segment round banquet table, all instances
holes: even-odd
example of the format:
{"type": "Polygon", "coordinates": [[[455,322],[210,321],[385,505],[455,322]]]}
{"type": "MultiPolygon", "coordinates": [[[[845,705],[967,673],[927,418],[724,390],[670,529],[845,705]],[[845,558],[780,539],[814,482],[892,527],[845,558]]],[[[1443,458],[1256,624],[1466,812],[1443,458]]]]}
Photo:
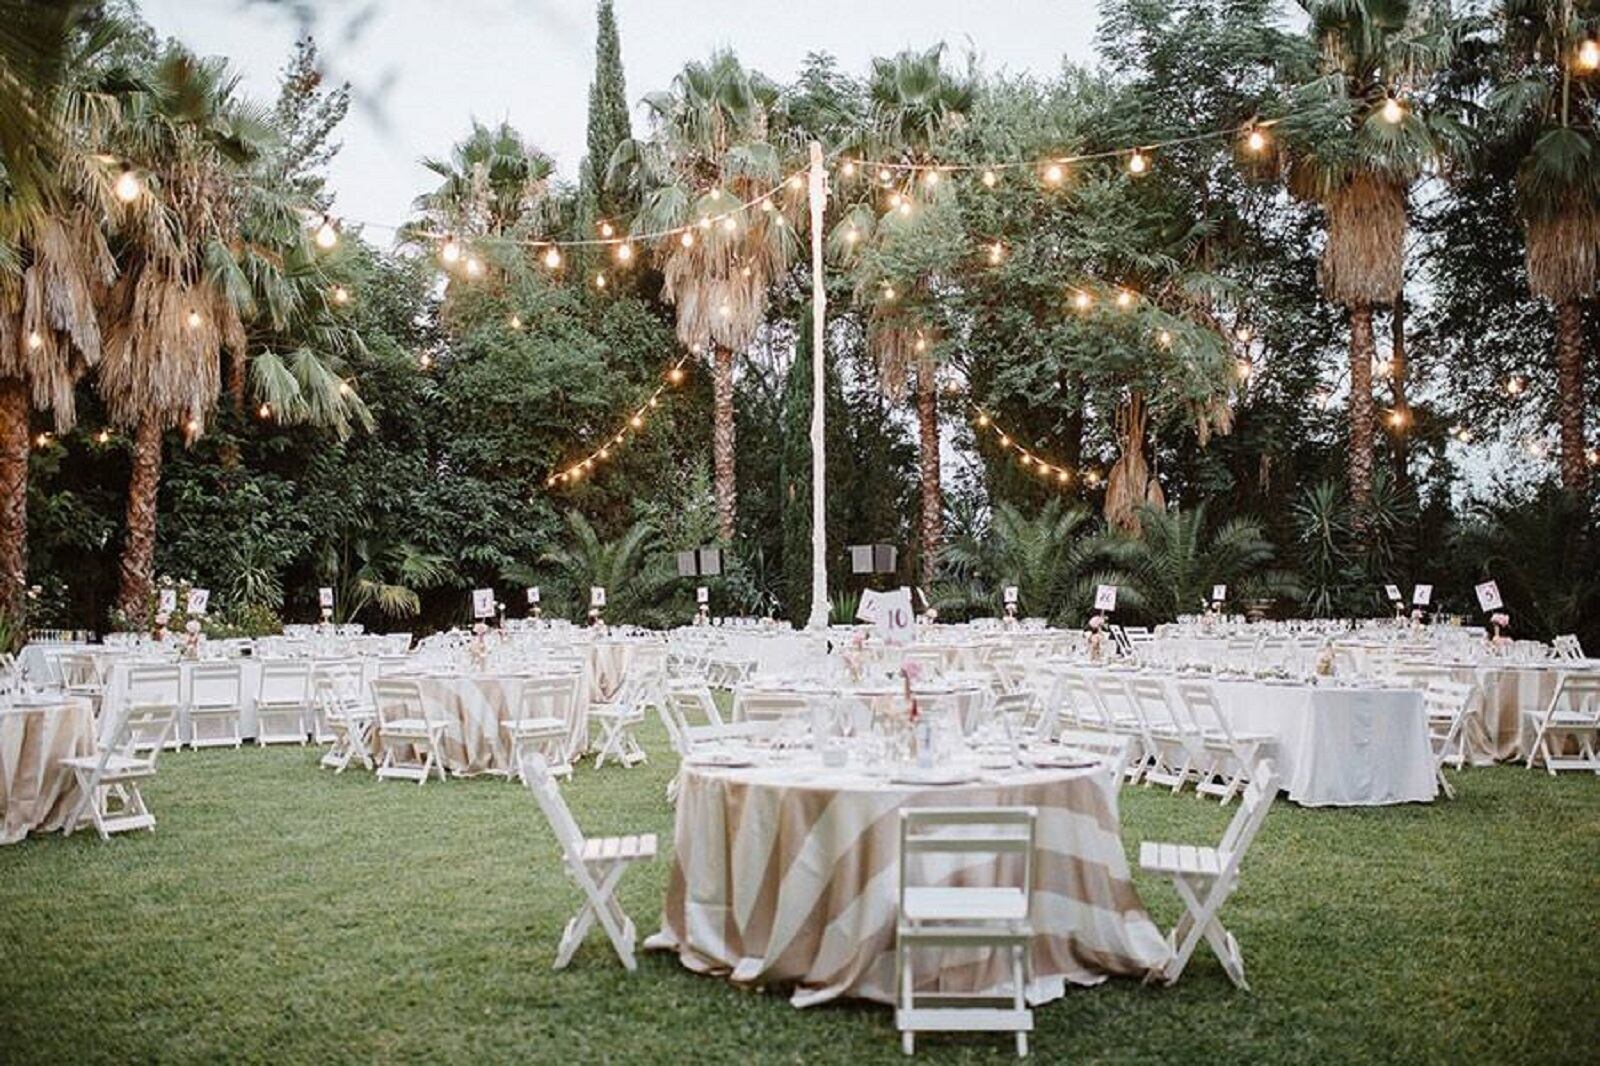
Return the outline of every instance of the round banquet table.
{"type": "Polygon", "coordinates": [[[81,799],[75,776],[61,762],[67,758],[94,754],[95,748],[94,718],[88,699],[65,699],[57,696],[0,707],[0,845],[15,843],[31,832],[45,832],[62,828],[81,799]]]}
{"type": "MultiPolygon", "coordinates": [[[[784,765],[729,769],[685,765],[676,813],[674,858],[660,930],[645,947],[673,951],[690,970],[729,977],[740,984],[792,986],[791,1003],[800,1008],[847,996],[892,1003],[898,883],[899,809],[908,806],[1035,806],[1039,811],[1032,900],[1033,939],[1029,1001],[1037,1004],[1063,995],[1066,984],[1093,985],[1112,975],[1143,977],[1164,965],[1170,952],[1133,886],[1121,838],[1115,787],[1101,767],[983,771],[969,784],[943,786],[895,783],[887,772],[825,768],[809,756],[784,765]]],[[[1007,970],[1001,953],[951,948],[939,953],[936,973],[925,958],[917,964],[931,991],[979,991],[1000,985],[1007,970]]],[[[972,884],[1016,883],[1017,870],[1002,871],[994,856],[929,856],[918,878],[972,884]]]]}
{"type": "MultiPolygon", "coordinates": [[[[440,760],[447,771],[463,775],[492,771],[515,772],[514,754],[503,726],[520,715],[524,685],[530,681],[547,680],[552,676],[572,681],[575,697],[569,706],[567,751],[569,759],[575,759],[588,747],[587,720],[589,703],[582,673],[551,675],[500,675],[466,674],[439,676],[397,676],[393,679],[415,681],[427,715],[450,722],[440,760]]],[[[374,737],[374,754],[381,757],[384,749],[381,737],[374,737]]]]}
{"type": "MultiPolygon", "coordinates": [[[[756,677],[735,687],[732,714],[733,721],[743,721],[746,696],[792,697],[806,702],[851,700],[874,712],[886,713],[904,704],[904,682],[880,678],[868,678],[831,684],[815,679],[794,679],[756,677]]],[[[952,674],[919,681],[913,689],[914,696],[926,706],[949,705],[955,710],[962,732],[969,732],[976,726],[975,717],[985,706],[989,683],[986,677],[952,674]]]]}

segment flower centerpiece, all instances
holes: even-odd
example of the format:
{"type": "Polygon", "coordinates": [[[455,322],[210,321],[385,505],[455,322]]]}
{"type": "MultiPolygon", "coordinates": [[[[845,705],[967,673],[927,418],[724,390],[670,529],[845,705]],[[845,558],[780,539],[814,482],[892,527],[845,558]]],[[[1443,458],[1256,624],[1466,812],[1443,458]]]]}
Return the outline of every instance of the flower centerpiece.
{"type": "Polygon", "coordinates": [[[151,634],[151,639],[157,642],[165,642],[168,636],[168,626],[170,622],[169,612],[159,611],[154,615],[154,622],[151,634]]]}
{"type": "Polygon", "coordinates": [[[914,684],[920,679],[922,671],[921,663],[908,659],[902,662],[899,672],[902,679],[904,699],[903,723],[900,728],[902,748],[911,760],[922,766],[930,766],[932,758],[932,744],[931,725],[920,713],[920,708],[913,691],[914,684]]]}
{"type": "Polygon", "coordinates": [[[190,618],[185,624],[185,635],[180,654],[184,658],[191,660],[198,660],[204,638],[201,622],[196,618],[190,618]]]}
{"type": "Polygon", "coordinates": [[[857,630],[852,636],[850,643],[841,656],[848,678],[853,683],[859,682],[862,677],[866,639],[864,631],[857,630]]]}
{"type": "Polygon", "coordinates": [[[469,644],[468,651],[473,668],[478,671],[482,671],[487,668],[488,656],[487,636],[489,628],[486,623],[479,621],[474,624],[472,631],[473,636],[469,644]]]}
{"type": "Polygon", "coordinates": [[[1419,634],[1425,629],[1425,615],[1423,610],[1419,607],[1414,607],[1410,613],[1410,627],[1413,634],[1419,634]]]}
{"type": "Polygon", "coordinates": [[[1509,646],[1512,642],[1510,637],[1502,632],[1509,627],[1509,615],[1503,611],[1492,614],[1490,618],[1492,629],[1490,644],[1494,649],[1501,649],[1509,646]]]}
{"type": "Polygon", "coordinates": [[[1105,646],[1105,628],[1106,620],[1104,615],[1097,613],[1088,618],[1086,642],[1090,661],[1098,664],[1104,660],[1105,646]]]}
{"type": "Polygon", "coordinates": [[[1330,677],[1334,674],[1335,654],[1331,642],[1324,642],[1319,649],[1315,662],[1314,670],[1317,677],[1330,677]]]}

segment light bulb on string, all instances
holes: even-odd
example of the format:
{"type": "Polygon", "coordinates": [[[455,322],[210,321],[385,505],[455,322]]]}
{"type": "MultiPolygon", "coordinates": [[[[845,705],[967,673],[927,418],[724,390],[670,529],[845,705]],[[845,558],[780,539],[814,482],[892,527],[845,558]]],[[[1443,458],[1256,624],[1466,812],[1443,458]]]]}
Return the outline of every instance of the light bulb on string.
{"type": "Polygon", "coordinates": [[[1246,148],[1253,153],[1259,153],[1265,149],[1267,142],[1266,134],[1259,128],[1252,127],[1246,137],[1246,148]]]}
{"type": "Polygon", "coordinates": [[[737,230],[737,221],[734,216],[730,215],[724,217],[722,224],[723,231],[731,233],[737,230]]]}
{"type": "Polygon", "coordinates": [[[317,228],[314,235],[314,241],[317,247],[325,251],[334,248],[338,242],[338,233],[332,221],[328,216],[324,215],[320,224],[317,228]]]}
{"type": "Polygon", "coordinates": [[[859,233],[856,227],[852,225],[844,232],[844,239],[847,245],[853,245],[859,240],[859,233]]]}
{"type": "Polygon", "coordinates": [[[679,241],[682,248],[691,248],[694,243],[694,236],[692,231],[686,230],[680,235],[679,241]]]}
{"type": "Polygon", "coordinates": [[[1508,396],[1515,397],[1521,395],[1525,390],[1526,384],[1523,378],[1519,375],[1514,374],[1509,377],[1506,382],[1504,388],[1508,396]]]}
{"type": "Polygon", "coordinates": [[[605,289],[607,285],[607,276],[602,272],[597,272],[594,277],[594,283],[597,289],[605,289]]]}
{"type": "Polygon", "coordinates": [[[462,251],[459,242],[452,236],[447,236],[440,247],[440,259],[446,266],[452,266],[459,262],[462,256],[462,251]]]}
{"type": "Polygon", "coordinates": [[[604,238],[611,238],[615,233],[615,229],[613,225],[610,221],[602,221],[599,226],[600,235],[604,238]]]}
{"type": "Polygon", "coordinates": [[[474,255],[467,257],[464,264],[465,273],[470,278],[476,279],[481,277],[484,273],[485,268],[481,259],[474,255]]]}
{"type": "Polygon", "coordinates": [[[125,204],[130,204],[137,200],[142,192],[142,182],[132,168],[124,166],[113,184],[113,193],[118,200],[125,204]]]}
{"type": "Polygon", "coordinates": [[[1387,97],[1381,106],[1380,113],[1383,120],[1392,125],[1398,125],[1405,116],[1405,109],[1403,104],[1393,97],[1387,97]]]}
{"type": "Polygon", "coordinates": [[[910,199],[906,198],[901,201],[898,208],[899,212],[902,216],[909,216],[912,211],[912,203],[910,199]]]}
{"type": "Polygon", "coordinates": [[[649,407],[653,409],[659,406],[659,401],[658,396],[653,395],[649,401],[649,407]]]}
{"type": "Polygon", "coordinates": [[[1581,70],[1588,72],[1593,72],[1600,69],[1600,41],[1590,38],[1582,41],[1579,45],[1576,52],[1576,66],[1581,70]]]}
{"type": "Polygon", "coordinates": [[[108,430],[102,429],[96,436],[97,442],[103,445],[109,443],[111,436],[108,430]]]}
{"type": "Polygon", "coordinates": [[[202,323],[202,318],[198,310],[192,308],[187,311],[186,320],[187,326],[192,330],[199,328],[202,323]]]}
{"type": "Polygon", "coordinates": [[[925,186],[931,189],[937,186],[940,176],[938,170],[929,170],[925,172],[923,179],[925,186]]]}
{"type": "Polygon", "coordinates": [[[854,162],[850,160],[846,160],[841,165],[840,172],[842,177],[849,178],[854,177],[856,170],[856,166],[854,162]]]}
{"type": "Polygon", "coordinates": [[[711,216],[703,216],[698,220],[698,224],[701,229],[709,229],[712,223],[711,216]]]}
{"type": "Polygon", "coordinates": [[[925,338],[919,334],[916,339],[914,345],[915,351],[919,353],[925,352],[927,348],[927,343],[925,338]]]}
{"type": "Polygon", "coordinates": [[[1068,470],[1064,469],[1060,469],[1057,473],[1058,483],[1065,484],[1070,481],[1070,474],[1068,470]]]}
{"type": "Polygon", "coordinates": [[[1093,297],[1088,291],[1079,289],[1073,294],[1073,304],[1080,311],[1089,309],[1092,305],[1093,301],[1093,297]]]}
{"type": "Polygon", "coordinates": [[[43,448],[49,445],[51,441],[51,435],[47,432],[40,432],[36,438],[36,444],[39,448],[43,448]]]}
{"type": "Polygon", "coordinates": [[[1388,419],[1388,423],[1390,427],[1397,430],[1403,428],[1406,424],[1408,420],[1408,416],[1406,412],[1403,408],[1395,408],[1389,412],[1388,419]]]}
{"type": "Polygon", "coordinates": [[[1168,330],[1164,328],[1157,332],[1156,338],[1158,345],[1164,349],[1168,349],[1172,346],[1173,337],[1172,333],[1168,330]]]}
{"type": "Polygon", "coordinates": [[[1010,437],[1006,433],[1001,433],[998,438],[999,443],[1002,448],[1009,448],[1012,442],[1010,437]]]}
{"type": "Polygon", "coordinates": [[[1141,150],[1135,149],[1128,159],[1127,167],[1130,174],[1137,176],[1144,174],[1148,169],[1148,159],[1141,150]]]}
{"type": "Polygon", "coordinates": [[[514,331],[520,331],[523,327],[523,321],[520,315],[513,313],[509,319],[509,327],[514,331]]]}
{"type": "Polygon", "coordinates": [[[1064,171],[1062,166],[1057,163],[1050,163],[1043,172],[1043,180],[1050,185],[1059,185],[1062,181],[1064,177],[1064,171]]]}
{"type": "Polygon", "coordinates": [[[543,258],[544,265],[551,270],[559,269],[562,264],[562,258],[560,250],[557,246],[552,245],[545,252],[543,258]]]}
{"type": "Polygon", "coordinates": [[[338,391],[341,396],[350,396],[353,390],[347,381],[341,381],[338,391]]]}
{"type": "Polygon", "coordinates": [[[423,370],[427,370],[431,368],[432,364],[432,357],[427,353],[423,353],[419,358],[419,367],[423,370]]]}
{"type": "Polygon", "coordinates": [[[787,184],[790,189],[797,191],[803,187],[803,181],[798,173],[789,177],[787,184]]]}
{"type": "Polygon", "coordinates": [[[631,428],[638,430],[643,427],[643,419],[640,414],[636,414],[630,419],[629,424],[631,428]]]}
{"type": "Polygon", "coordinates": [[[45,342],[42,334],[38,330],[33,330],[28,334],[27,341],[27,346],[30,351],[37,351],[43,348],[45,342]]]}
{"type": "Polygon", "coordinates": [[[902,194],[897,191],[891,194],[888,199],[888,203],[891,209],[898,209],[904,201],[902,194]]]}
{"type": "Polygon", "coordinates": [[[1004,247],[1001,242],[997,241],[991,244],[988,251],[988,258],[991,265],[997,265],[1002,262],[1004,255],[1004,247]]]}
{"type": "Polygon", "coordinates": [[[631,244],[624,242],[617,245],[615,252],[615,259],[620,263],[624,264],[628,263],[632,260],[633,254],[631,244]]]}
{"type": "Polygon", "coordinates": [[[885,285],[882,291],[883,299],[888,302],[892,302],[896,299],[897,295],[895,288],[891,285],[885,285]]]}
{"type": "Polygon", "coordinates": [[[991,169],[985,169],[982,173],[980,181],[986,188],[993,188],[997,184],[998,178],[996,172],[991,169]]]}
{"type": "Polygon", "coordinates": [[[886,184],[892,180],[892,172],[886,167],[880,167],[877,176],[879,181],[886,184]]]}
{"type": "Polygon", "coordinates": [[[983,427],[987,427],[990,422],[989,416],[985,413],[981,413],[978,415],[977,422],[978,426],[983,427]]]}
{"type": "Polygon", "coordinates": [[[1116,296],[1116,303],[1119,308],[1125,310],[1132,307],[1135,301],[1135,297],[1132,291],[1124,288],[1119,290],[1116,296]]]}
{"type": "Polygon", "coordinates": [[[344,285],[336,285],[332,291],[331,297],[334,304],[342,306],[349,304],[351,298],[349,290],[344,285]]]}
{"type": "Polygon", "coordinates": [[[679,366],[674,366],[668,373],[668,379],[671,384],[676,385],[681,384],[684,379],[684,370],[679,366]]]}
{"type": "Polygon", "coordinates": [[[186,431],[192,437],[198,435],[203,427],[201,421],[197,418],[191,418],[186,424],[186,431]]]}

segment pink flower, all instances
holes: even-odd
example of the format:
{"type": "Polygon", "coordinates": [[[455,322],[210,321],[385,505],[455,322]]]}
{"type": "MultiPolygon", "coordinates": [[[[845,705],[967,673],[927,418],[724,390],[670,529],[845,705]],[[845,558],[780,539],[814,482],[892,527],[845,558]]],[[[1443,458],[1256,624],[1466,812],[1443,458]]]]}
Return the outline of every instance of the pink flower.
{"type": "Polygon", "coordinates": [[[902,665],[900,670],[902,677],[906,680],[907,684],[914,684],[920,679],[922,671],[921,664],[914,660],[906,660],[902,665]]]}
{"type": "Polygon", "coordinates": [[[1509,626],[1509,614],[1502,612],[1497,612],[1491,616],[1491,622],[1498,627],[1505,627],[1509,626]]]}
{"type": "Polygon", "coordinates": [[[196,634],[200,632],[201,628],[200,623],[196,620],[190,619],[185,626],[185,630],[190,634],[196,634]]]}
{"type": "Polygon", "coordinates": [[[1098,613],[1091,616],[1088,621],[1089,628],[1093,630],[1099,630],[1103,628],[1106,620],[1104,616],[1098,613]]]}
{"type": "Polygon", "coordinates": [[[474,624],[473,629],[474,636],[482,636],[486,634],[488,630],[488,628],[486,624],[480,621],[474,624]]]}

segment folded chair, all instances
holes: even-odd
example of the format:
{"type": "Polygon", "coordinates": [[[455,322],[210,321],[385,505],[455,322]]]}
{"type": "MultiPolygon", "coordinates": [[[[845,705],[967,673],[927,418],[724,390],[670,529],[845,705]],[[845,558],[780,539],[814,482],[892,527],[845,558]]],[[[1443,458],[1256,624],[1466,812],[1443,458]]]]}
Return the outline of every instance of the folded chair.
{"type": "Polygon", "coordinates": [[[1159,978],[1168,985],[1178,980],[1202,937],[1209,943],[1235,986],[1247,989],[1242,956],[1235,938],[1221,923],[1217,915],[1224,901],[1236,888],[1241,861],[1264,821],[1278,790],[1278,777],[1270,761],[1255,768],[1240,807],[1217,847],[1142,842],[1138,859],[1143,870],[1168,876],[1187,911],[1167,938],[1173,953],[1159,978]]]}
{"type": "Polygon", "coordinates": [[[1582,770],[1600,773],[1600,673],[1572,673],[1563,674],[1546,708],[1523,711],[1527,726],[1532,735],[1525,764],[1530,768],[1541,759],[1551,776],[1562,770],[1582,770]],[[1577,745],[1577,755],[1563,754],[1568,742],[1577,745]]]}
{"type": "Polygon", "coordinates": [[[531,751],[524,754],[520,775],[535,797],[559,843],[569,876],[577,883],[585,898],[579,913],[566,923],[553,969],[565,969],[595,921],[599,921],[623,965],[630,972],[637,969],[635,954],[636,933],[634,924],[623,911],[614,893],[627,867],[638,861],[653,861],[657,852],[656,834],[586,838],[577,825],[541,754],[531,751]]]}
{"type": "Polygon", "coordinates": [[[1464,728],[1477,690],[1474,686],[1450,681],[1431,680],[1424,692],[1424,704],[1428,719],[1430,737],[1437,778],[1441,789],[1447,798],[1454,798],[1454,791],[1444,774],[1445,763],[1453,761],[1456,769],[1460,770],[1465,760],[1464,728]]]}

